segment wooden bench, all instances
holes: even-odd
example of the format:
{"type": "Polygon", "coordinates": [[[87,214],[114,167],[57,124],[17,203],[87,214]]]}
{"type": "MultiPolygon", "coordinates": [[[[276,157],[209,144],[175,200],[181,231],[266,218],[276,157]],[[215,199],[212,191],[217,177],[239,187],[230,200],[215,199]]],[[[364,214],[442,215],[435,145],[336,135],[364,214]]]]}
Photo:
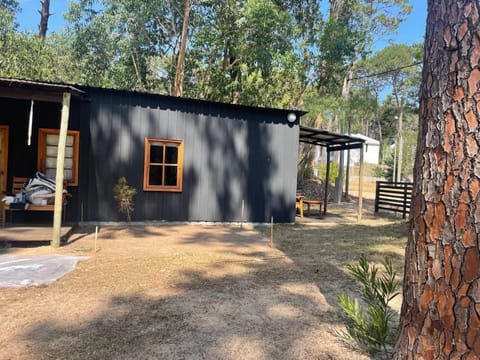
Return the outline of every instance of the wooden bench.
{"type": "Polygon", "coordinates": [[[319,218],[323,218],[323,211],[322,213],[323,201],[321,200],[313,200],[303,199],[303,204],[306,205],[307,205],[307,216],[310,217],[310,212],[312,204],[313,205],[318,205],[319,207],[319,218]]]}
{"type": "Polygon", "coordinates": [[[300,215],[300,217],[303,217],[304,213],[304,196],[299,194],[297,194],[296,197],[296,211],[298,208],[300,215]]]}
{"type": "MultiPolygon", "coordinates": [[[[53,212],[55,207],[54,204],[40,205],[28,204],[28,208],[25,209],[24,207],[21,208],[13,207],[9,204],[4,204],[2,201],[2,210],[3,214],[2,221],[2,225],[5,226],[6,220],[6,211],[48,211],[53,212]]],[[[26,177],[15,177],[14,175],[12,185],[12,192],[13,196],[14,196],[24,190],[24,184],[30,179],[26,177]]],[[[63,215],[63,220],[65,220],[66,208],[66,197],[70,195],[64,191],[62,198],[63,209],[62,213],[63,215]]],[[[66,183],[65,181],[63,189],[66,189],[66,183]]]]}

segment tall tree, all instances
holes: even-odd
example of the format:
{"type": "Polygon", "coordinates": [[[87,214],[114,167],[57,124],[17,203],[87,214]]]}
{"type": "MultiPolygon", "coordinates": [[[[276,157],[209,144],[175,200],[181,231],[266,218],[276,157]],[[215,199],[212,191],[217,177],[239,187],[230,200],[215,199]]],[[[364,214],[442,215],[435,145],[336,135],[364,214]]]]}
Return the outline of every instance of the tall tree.
{"type": "Polygon", "coordinates": [[[19,2],[16,0],[0,0],[0,9],[2,9],[6,10],[12,14],[13,14],[17,13],[20,9],[19,2]]]}
{"type": "Polygon", "coordinates": [[[420,125],[415,170],[414,196],[409,236],[406,250],[403,292],[404,298],[394,359],[478,359],[480,355],[480,256],[479,249],[480,197],[480,170],[479,143],[480,121],[480,3],[476,0],[454,1],[450,0],[429,0],[420,106],[420,125]]]}
{"type": "Polygon", "coordinates": [[[412,101],[412,96],[418,99],[418,82],[416,77],[421,67],[418,65],[420,52],[418,48],[418,43],[411,46],[404,44],[397,44],[386,47],[375,54],[367,63],[367,67],[372,72],[376,72],[380,73],[377,84],[384,89],[391,89],[391,94],[394,100],[397,111],[395,118],[397,121],[396,148],[395,150],[398,155],[397,169],[393,169],[396,176],[394,181],[401,181],[402,176],[403,152],[404,138],[403,140],[404,122],[408,103],[412,101]]]}
{"type": "Polygon", "coordinates": [[[184,7],[183,19],[180,48],[178,53],[173,90],[173,96],[183,96],[183,88],[185,72],[185,61],[187,38],[188,30],[190,14],[192,7],[192,0],[185,0],[184,7]]]}
{"type": "Polygon", "coordinates": [[[137,0],[75,0],[70,3],[67,18],[69,22],[69,31],[73,52],[79,60],[77,66],[82,69],[83,77],[80,82],[98,86],[155,91],[165,93],[172,93],[175,64],[174,60],[181,37],[183,6],[185,0],[153,0],[149,1],[137,0]]]}
{"type": "Polygon", "coordinates": [[[48,29],[48,24],[49,18],[52,14],[50,12],[50,0],[41,0],[41,10],[39,11],[40,15],[39,34],[38,32],[39,37],[43,40],[45,40],[47,31],[48,29]]]}

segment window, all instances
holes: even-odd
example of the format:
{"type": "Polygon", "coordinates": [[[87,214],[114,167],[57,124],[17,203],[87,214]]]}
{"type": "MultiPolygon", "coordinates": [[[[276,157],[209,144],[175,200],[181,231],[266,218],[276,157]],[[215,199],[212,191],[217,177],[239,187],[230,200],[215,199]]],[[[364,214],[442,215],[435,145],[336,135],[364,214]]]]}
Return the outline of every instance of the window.
{"type": "MultiPolygon", "coordinates": [[[[39,128],[38,145],[38,152],[37,165],[38,171],[42,172],[48,177],[55,179],[56,173],[56,167],[59,136],[59,129],[51,129],[39,128]]],[[[67,133],[64,166],[64,178],[69,186],[78,186],[78,166],[79,144],[79,131],[69,130],[67,133]]]]}
{"type": "Polygon", "coordinates": [[[161,191],[182,192],[182,177],[183,155],[183,141],[179,140],[170,140],[150,138],[145,138],[145,145],[144,178],[144,191],[161,191]]]}

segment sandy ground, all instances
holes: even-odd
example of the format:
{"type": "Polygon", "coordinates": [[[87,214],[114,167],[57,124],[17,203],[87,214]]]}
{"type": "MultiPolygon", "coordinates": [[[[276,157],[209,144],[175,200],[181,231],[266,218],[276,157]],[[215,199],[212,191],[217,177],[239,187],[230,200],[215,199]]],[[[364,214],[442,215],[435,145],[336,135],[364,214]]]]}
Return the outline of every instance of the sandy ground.
{"type": "Polygon", "coordinates": [[[55,250],[47,246],[28,248],[11,248],[8,253],[14,255],[49,253],[88,255],[89,259],[79,263],[75,270],[51,285],[19,289],[0,289],[1,312],[0,333],[0,359],[288,359],[365,359],[369,358],[343,345],[336,333],[343,327],[338,312],[336,295],[340,290],[355,291],[356,283],[345,273],[342,263],[348,259],[335,259],[335,254],[321,254],[321,248],[331,249],[333,239],[319,237],[319,228],[306,225],[284,226],[275,229],[275,248],[269,248],[268,228],[185,225],[179,226],[101,228],[96,246],[92,229],[83,229],[73,235],[67,245],[55,250]],[[305,239],[301,247],[289,242],[294,233],[303,229],[308,232],[310,241],[316,242],[315,255],[305,239]]]}

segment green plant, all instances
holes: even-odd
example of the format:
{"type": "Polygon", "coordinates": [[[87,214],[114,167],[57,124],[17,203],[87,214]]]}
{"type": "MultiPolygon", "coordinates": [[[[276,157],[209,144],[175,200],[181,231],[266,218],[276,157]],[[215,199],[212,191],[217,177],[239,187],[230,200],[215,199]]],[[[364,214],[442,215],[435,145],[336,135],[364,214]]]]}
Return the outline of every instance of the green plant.
{"type": "Polygon", "coordinates": [[[383,177],[385,176],[385,172],[384,168],[380,166],[376,166],[375,168],[374,166],[373,172],[375,177],[383,177]]]}
{"type": "Polygon", "coordinates": [[[136,195],[137,191],[134,187],[130,187],[125,177],[120,177],[117,183],[113,189],[114,195],[114,199],[118,202],[119,210],[127,215],[127,219],[130,223],[131,219],[131,215],[134,210],[134,204],[133,197],[136,195]]]}
{"type": "Polygon", "coordinates": [[[304,171],[304,179],[312,179],[314,176],[314,172],[312,167],[306,167],[304,171]]]}
{"type": "Polygon", "coordinates": [[[400,283],[396,279],[396,273],[389,258],[385,258],[383,264],[385,271],[380,274],[377,267],[368,263],[365,256],[361,255],[357,264],[346,266],[352,274],[360,283],[362,287],[361,292],[361,299],[366,306],[361,306],[359,300],[343,293],[338,295],[339,304],[345,314],[345,319],[346,331],[339,333],[346,341],[356,343],[357,346],[371,354],[381,352],[386,354],[393,345],[395,340],[396,326],[394,323],[394,318],[396,314],[388,304],[400,293],[396,290],[400,283]]]}
{"type": "MultiPolygon", "coordinates": [[[[331,184],[335,183],[335,179],[338,177],[339,171],[339,167],[338,163],[332,162],[330,164],[329,179],[328,179],[331,184]]],[[[323,163],[318,166],[318,173],[320,178],[322,179],[326,179],[326,173],[327,165],[323,163]]]]}

